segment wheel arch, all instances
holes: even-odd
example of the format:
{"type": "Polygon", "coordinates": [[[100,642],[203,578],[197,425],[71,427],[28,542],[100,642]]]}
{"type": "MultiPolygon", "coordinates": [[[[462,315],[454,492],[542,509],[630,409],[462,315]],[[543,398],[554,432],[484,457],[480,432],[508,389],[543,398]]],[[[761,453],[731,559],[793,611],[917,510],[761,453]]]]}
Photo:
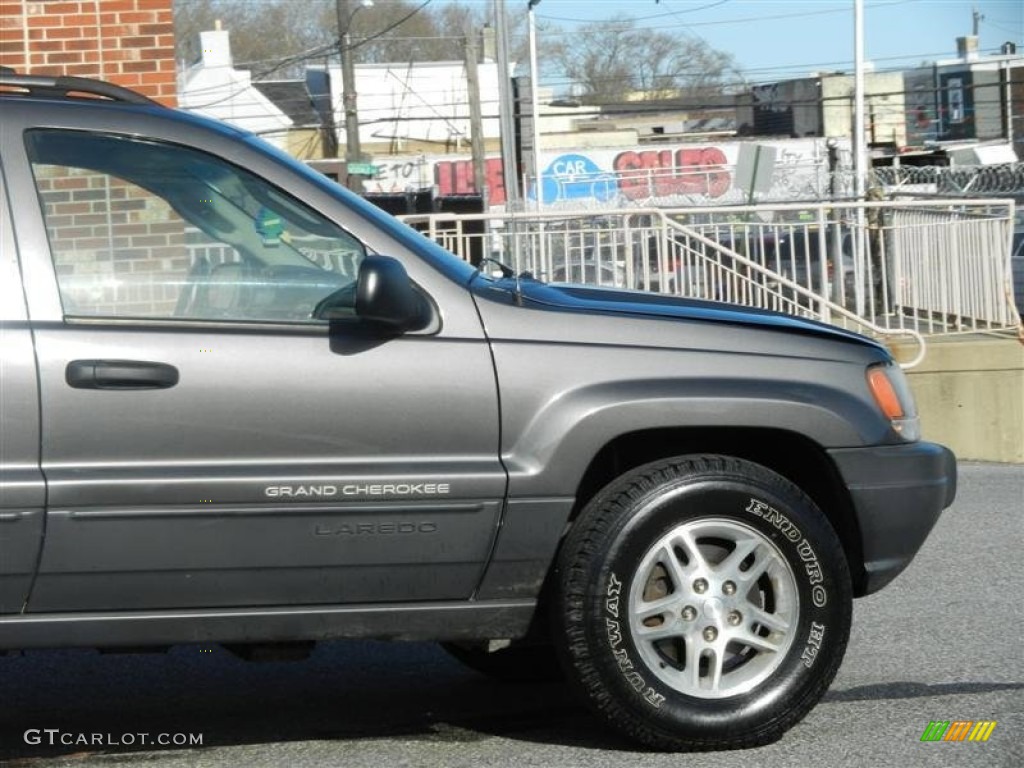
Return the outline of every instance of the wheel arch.
{"type": "Polygon", "coordinates": [[[595,453],[580,479],[566,532],[589,501],[606,485],[626,472],[653,461],[689,454],[719,454],[744,459],[764,466],[791,481],[807,494],[823,512],[841,541],[853,582],[855,597],[865,594],[866,580],[860,530],[851,499],[834,464],[821,446],[801,434],[783,429],[726,427],[680,428],[665,427],[624,433],[610,440],[595,453]]]}

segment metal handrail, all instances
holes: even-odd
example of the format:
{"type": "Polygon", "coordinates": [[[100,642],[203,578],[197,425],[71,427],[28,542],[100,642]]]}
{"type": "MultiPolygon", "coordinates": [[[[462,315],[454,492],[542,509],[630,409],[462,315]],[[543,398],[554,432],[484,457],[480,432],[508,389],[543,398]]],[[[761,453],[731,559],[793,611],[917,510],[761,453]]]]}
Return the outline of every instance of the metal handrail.
{"type": "Polygon", "coordinates": [[[926,336],[970,332],[1024,331],[1013,303],[1010,259],[1014,214],[1014,200],[945,199],[853,202],[766,204],[716,207],[549,210],[508,213],[453,214],[447,213],[400,217],[469,261],[487,254],[543,277],[644,289],[688,297],[728,301],[813,317],[884,338],[906,337],[916,342],[916,353],[903,367],[918,365],[926,354],[926,336]]]}
{"type": "Polygon", "coordinates": [[[908,362],[901,362],[900,366],[905,369],[913,368],[922,362],[926,354],[926,341],[921,333],[913,329],[891,329],[879,326],[859,316],[840,304],[836,303],[805,287],[785,276],[767,268],[755,261],[719,243],[684,225],[665,217],[661,220],[668,228],[684,234],[723,255],[799,295],[818,303],[822,308],[846,318],[868,329],[875,334],[883,336],[910,336],[918,344],[918,353],[908,362]]]}

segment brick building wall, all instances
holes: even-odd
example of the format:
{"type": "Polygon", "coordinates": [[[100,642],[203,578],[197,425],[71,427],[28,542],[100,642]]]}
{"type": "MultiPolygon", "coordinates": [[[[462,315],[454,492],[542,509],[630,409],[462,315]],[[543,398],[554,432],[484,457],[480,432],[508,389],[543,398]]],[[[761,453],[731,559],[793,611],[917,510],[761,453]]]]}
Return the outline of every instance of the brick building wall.
{"type": "Polygon", "coordinates": [[[33,169],[44,212],[51,248],[65,309],[69,314],[146,317],[168,317],[172,315],[177,298],[191,265],[186,224],[163,200],[126,181],[84,169],[35,164],[33,169]]]}
{"type": "Polygon", "coordinates": [[[15,68],[19,73],[51,76],[68,75],[99,78],[131,88],[170,106],[176,105],[176,81],[172,0],[0,0],[0,65],[15,68]]]}
{"type": "MultiPolygon", "coordinates": [[[[154,276],[160,271],[184,275],[190,266],[184,222],[161,200],[124,181],[82,168],[34,167],[66,310],[72,313],[150,316],[165,316],[172,313],[180,287],[154,276]]],[[[0,0],[0,64],[27,75],[97,77],[135,90],[170,106],[177,105],[172,0],[0,0]]]]}

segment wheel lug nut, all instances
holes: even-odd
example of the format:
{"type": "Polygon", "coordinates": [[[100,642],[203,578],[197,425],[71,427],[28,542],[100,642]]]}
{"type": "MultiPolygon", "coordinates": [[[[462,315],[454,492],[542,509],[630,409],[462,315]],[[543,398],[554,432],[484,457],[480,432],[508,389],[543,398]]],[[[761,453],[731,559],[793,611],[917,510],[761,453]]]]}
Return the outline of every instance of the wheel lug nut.
{"type": "Polygon", "coordinates": [[[705,641],[710,643],[715,641],[717,637],[718,633],[716,628],[712,626],[707,626],[703,631],[703,637],[705,641]]]}
{"type": "Polygon", "coordinates": [[[686,621],[693,621],[696,617],[697,613],[695,607],[687,605],[683,608],[681,614],[682,618],[686,621]]]}
{"type": "Polygon", "coordinates": [[[731,611],[728,615],[727,619],[729,624],[733,626],[738,626],[742,621],[742,614],[738,611],[731,611]]]}
{"type": "Polygon", "coordinates": [[[728,596],[734,595],[736,591],[736,585],[730,581],[726,581],[723,585],[722,589],[724,594],[728,596]]]}
{"type": "Polygon", "coordinates": [[[693,589],[696,593],[701,594],[707,591],[708,583],[705,579],[701,578],[694,581],[693,585],[693,589]]]}

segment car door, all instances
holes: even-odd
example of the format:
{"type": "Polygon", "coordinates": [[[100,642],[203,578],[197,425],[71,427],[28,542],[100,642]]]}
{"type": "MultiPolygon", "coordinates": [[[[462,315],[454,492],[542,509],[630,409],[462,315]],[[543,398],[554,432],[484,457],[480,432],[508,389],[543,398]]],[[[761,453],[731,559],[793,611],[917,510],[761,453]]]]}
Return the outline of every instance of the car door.
{"type": "Polygon", "coordinates": [[[469,598],[480,577],[497,528],[506,479],[499,461],[496,384],[487,344],[467,293],[417,262],[376,226],[260,151],[197,127],[141,118],[129,133],[97,107],[93,130],[29,129],[23,133],[24,167],[36,189],[18,203],[19,236],[32,244],[33,325],[39,357],[43,467],[49,486],[46,540],[28,610],[35,612],[350,603],[469,598]],[[368,239],[404,258],[433,316],[427,328],[403,335],[382,334],[355,321],[330,323],[310,318],[318,302],[335,291],[351,291],[368,248],[368,239]],[[306,189],[316,205],[300,199],[306,189]]]}
{"type": "Polygon", "coordinates": [[[27,321],[24,295],[3,177],[0,173],[0,614],[19,613],[24,608],[38,560],[43,530],[45,487],[39,464],[39,409],[35,362],[31,334],[27,321]]]}

